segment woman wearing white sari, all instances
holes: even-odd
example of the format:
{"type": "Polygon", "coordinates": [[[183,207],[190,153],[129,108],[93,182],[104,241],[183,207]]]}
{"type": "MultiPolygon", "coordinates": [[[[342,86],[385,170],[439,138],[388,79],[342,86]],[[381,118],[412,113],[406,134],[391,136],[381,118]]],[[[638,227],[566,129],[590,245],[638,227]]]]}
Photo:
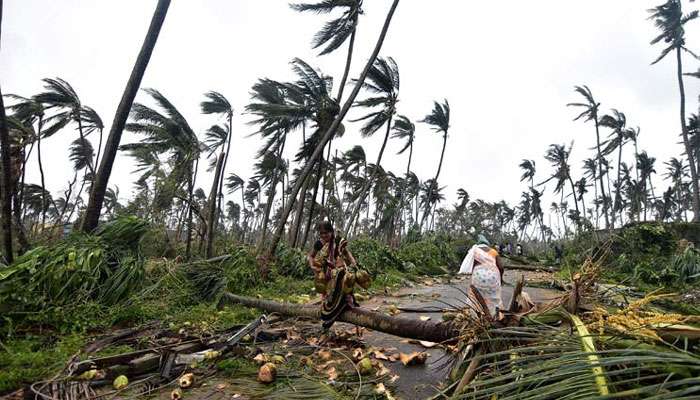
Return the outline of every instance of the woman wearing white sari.
{"type": "MultiPolygon", "coordinates": [[[[498,318],[499,311],[503,306],[501,295],[501,290],[503,271],[500,258],[496,250],[489,247],[486,239],[481,235],[479,235],[479,244],[475,245],[470,249],[461,266],[459,273],[467,274],[471,274],[471,285],[477,289],[485,301],[490,313],[492,317],[498,318]]],[[[473,302],[475,301],[470,291],[470,297],[473,302]]]]}

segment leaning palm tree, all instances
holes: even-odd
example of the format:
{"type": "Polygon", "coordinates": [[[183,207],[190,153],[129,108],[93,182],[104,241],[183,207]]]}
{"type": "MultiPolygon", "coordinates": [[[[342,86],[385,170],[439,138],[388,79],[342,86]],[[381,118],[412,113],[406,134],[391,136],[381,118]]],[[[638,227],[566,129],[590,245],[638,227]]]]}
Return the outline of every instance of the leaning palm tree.
{"type": "MultiPolygon", "coordinates": [[[[406,174],[403,180],[404,185],[408,184],[408,173],[409,175],[412,160],[414,139],[415,139],[415,124],[410,121],[405,115],[399,115],[395,120],[393,130],[392,138],[404,140],[405,144],[397,154],[403,154],[408,148],[409,154],[406,170],[406,174]]],[[[399,227],[400,233],[403,229],[403,212],[405,201],[405,196],[406,188],[404,187],[402,191],[404,195],[401,198],[399,209],[401,211],[399,214],[399,227]]]]}
{"type": "Polygon", "coordinates": [[[319,143],[309,157],[304,166],[300,171],[299,178],[291,188],[289,195],[290,199],[282,211],[277,221],[277,225],[268,246],[262,254],[261,259],[265,262],[271,258],[281,239],[285,229],[286,223],[305,180],[310,174],[316,162],[321,156],[325,146],[333,136],[352,105],[369,71],[380,51],[387,33],[399,0],[394,0],[388,13],[376,44],[350,95],[343,105],[330,126],[320,138],[319,143]]]}
{"type": "MultiPolygon", "coordinates": [[[[229,194],[233,194],[236,190],[240,190],[241,194],[241,207],[243,207],[243,214],[245,215],[246,210],[245,205],[245,199],[244,195],[245,181],[236,174],[232,172],[226,179],[226,183],[225,185],[227,189],[229,194]]],[[[241,229],[241,241],[244,241],[245,227],[245,223],[246,221],[244,217],[241,229]]]]}
{"type": "Polygon", "coordinates": [[[681,0],[668,0],[664,3],[649,10],[651,18],[660,32],[651,42],[652,46],[663,41],[667,45],[652,63],[653,66],[667,56],[670,52],[675,51],[676,58],[677,76],[680,98],[680,115],[681,131],[691,178],[692,198],[694,221],[700,221],[700,188],[699,177],[696,163],[689,138],[688,128],[686,124],[685,105],[685,91],[683,79],[682,52],[685,51],[697,58],[695,54],[686,47],[685,36],[685,25],[699,16],[697,9],[684,15],[682,9],[681,0]]]}
{"type": "Polygon", "coordinates": [[[363,84],[363,88],[370,93],[370,97],[357,102],[356,106],[369,108],[374,110],[368,114],[354,121],[366,121],[360,130],[363,137],[370,137],[386,124],[386,130],[382,144],[375,163],[375,172],[367,182],[366,187],[362,189],[357,199],[357,203],[344,227],[343,231],[348,232],[355,217],[359,211],[360,206],[369,192],[373,181],[377,178],[376,173],[380,170],[382,158],[391,132],[393,117],[396,111],[400,86],[400,78],[397,64],[391,57],[381,58],[376,59],[367,76],[367,80],[363,84]],[[374,109],[379,105],[381,109],[374,109]]]}
{"type": "Polygon", "coordinates": [[[149,28],[127,83],[113,120],[104,150],[104,154],[93,184],[86,210],[81,227],[83,232],[91,232],[97,227],[103,204],[104,199],[115,158],[120,145],[121,137],[133,103],[150,58],[169,7],[171,0],[158,0],[149,28]]]}
{"type": "Polygon", "coordinates": [[[521,182],[527,180],[530,182],[530,188],[534,187],[534,178],[536,171],[536,165],[534,160],[529,160],[525,159],[518,165],[523,171],[520,180],[521,182]]]}
{"type": "Polygon", "coordinates": [[[598,167],[595,159],[589,158],[583,161],[584,178],[590,179],[593,183],[594,193],[594,201],[593,201],[595,208],[594,208],[596,216],[596,222],[595,226],[598,227],[599,221],[599,215],[600,203],[597,191],[598,191],[598,186],[596,183],[598,172],[598,167]]]}
{"type": "Polygon", "coordinates": [[[230,154],[230,150],[232,135],[232,119],[234,110],[229,101],[219,92],[211,91],[204,94],[206,99],[199,104],[203,114],[214,114],[226,119],[223,126],[219,125],[212,126],[207,133],[207,137],[205,143],[211,155],[215,150],[219,149],[224,158],[219,181],[217,183],[217,199],[214,220],[218,220],[218,214],[222,212],[221,204],[223,197],[223,187],[225,172],[230,154]]]}
{"type": "MultiPolygon", "coordinates": [[[[435,181],[435,185],[430,185],[428,189],[432,189],[433,186],[437,186],[437,182],[441,171],[447,140],[448,132],[450,125],[450,107],[448,102],[445,98],[444,103],[440,104],[435,100],[432,112],[425,117],[421,122],[431,125],[433,130],[438,133],[441,133],[443,137],[443,144],[438,168],[435,177],[432,179],[435,181]]],[[[421,227],[422,227],[428,215],[424,215],[421,222],[421,227]]],[[[432,198],[432,194],[428,194],[428,198],[432,198]]]]}
{"type": "MultiPolygon", "coordinates": [[[[652,203],[655,199],[654,188],[651,176],[657,172],[654,165],[657,158],[648,155],[646,151],[643,151],[636,156],[636,169],[640,175],[638,179],[642,184],[645,194],[648,188],[651,194],[652,203]]],[[[644,220],[646,220],[647,210],[649,203],[649,196],[647,195],[644,199],[644,220]]]]}
{"type": "Polygon", "coordinates": [[[598,114],[600,103],[596,102],[590,89],[585,85],[581,86],[575,86],[575,91],[585,98],[585,102],[579,103],[568,103],[567,106],[577,107],[584,110],[573,120],[575,121],[584,118],[584,122],[590,121],[594,122],[596,137],[597,160],[598,168],[599,168],[598,175],[601,192],[601,196],[604,200],[603,207],[603,212],[605,217],[606,229],[610,228],[610,221],[608,215],[608,205],[606,201],[605,187],[603,179],[603,159],[599,128],[599,121],[598,114]]]}
{"type": "Polygon", "coordinates": [[[346,83],[351,65],[357,26],[359,17],[362,13],[362,4],[363,0],[324,0],[317,3],[308,3],[290,4],[291,8],[298,12],[331,13],[337,9],[345,9],[340,17],[326,23],[320,31],[316,33],[312,43],[314,49],[324,47],[319,55],[329,54],[337,49],[349,38],[349,43],[346,61],[343,76],[340,82],[338,94],[336,98],[339,103],[342,98],[344,87],[346,83]]]}
{"type": "Polygon", "coordinates": [[[145,136],[140,142],[124,145],[123,149],[132,151],[149,151],[168,156],[168,162],[172,167],[168,181],[174,183],[174,187],[166,194],[168,203],[172,201],[175,191],[181,187],[182,183],[187,183],[187,226],[186,251],[185,258],[189,259],[191,255],[193,196],[201,147],[197,136],[185,118],[179,111],[168,99],[155,89],[145,89],[145,92],[151,96],[158,106],[159,110],[138,103],[134,103],[131,114],[133,122],[126,125],[127,130],[145,136]]]}

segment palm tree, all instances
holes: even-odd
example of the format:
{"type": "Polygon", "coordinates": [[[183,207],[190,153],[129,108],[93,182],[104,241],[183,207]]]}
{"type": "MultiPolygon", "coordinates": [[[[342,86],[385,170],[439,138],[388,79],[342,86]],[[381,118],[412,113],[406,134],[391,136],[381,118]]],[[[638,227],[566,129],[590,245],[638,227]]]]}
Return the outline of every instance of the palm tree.
{"type": "MultiPolygon", "coordinates": [[[[602,117],[599,122],[601,126],[607,127],[613,130],[610,136],[604,144],[606,145],[602,153],[606,156],[612,153],[613,151],[618,150],[617,177],[614,187],[616,188],[615,198],[613,204],[613,210],[619,210],[622,200],[622,190],[621,171],[622,153],[623,147],[629,137],[626,127],[626,118],[625,114],[615,109],[612,109],[612,115],[607,114],[602,117]]],[[[612,213],[612,224],[615,225],[615,213],[612,213]]]]}
{"type": "MultiPolygon", "coordinates": [[[[392,119],[396,111],[400,86],[400,78],[397,64],[390,56],[386,59],[380,57],[376,59],[367,76],[367,80],[362,85],[372,96],[356,103],[357,106],[373,109],[377,106],[381,106],[381,108],[353,121],[366,121],[360,130],[363,137],[369,137],[378,131],[382,126],[386,125],[386,131],[375,165],[375,173],[380,170],[382,157],[392,129],[392,119]]],[[[359,209],[371,187],[373,181],[378,177],[373,174],[359,195],[354,209],[343,231],[348,232],[355,217],[359,211],[359,209]]]]}
{"type": "Polygon", "coordinates": [[[170,0],[158,0],[149,28],[115,114],[106,143],[103,157],[93,183],[92,188],[81,228],[85,232],[91,232],[97,227],[104,199],[115,158],[120,146],[121,137],[134,100],[139,88],[170,4],[170,0]]]}
{"type": "Polygon", "coordinates": [[[518,166],[523,170],[523,174],[521,176],[520,181],[529,180],[531,189],[534,185],[534,178],[536,171],[536,165],[534,160],[530,160],[524,159],[518,166]]]}
{"type": "Polygon", "coordinates": [[[675,51],[676,55],[677,78],[679,87],[680,99],[680,115],[681,131],[691,177],[692,198],[694,221],[700,221],[700,188],[699,177],[686,123],[685,108],[685,91],[683,79],[682,51],[686,51],[696,58],[698,57],[686,47],[685,38],[685,24],[697,18],[699,14],[697,10],[684,15],[682,9],[681,0],[667,0],[665,3],[649,10],[651,18],[660,32],[651,42],[652,46],[663,41],[667,46],[662,50],[660,55],[651,64],[656,64],[672,51],[675,51]]]}
{"type": "MultiPolygon", "coordinates": [[[[443,144],[438,169],[434,178],[435,185],[430,185],[429,188],[436,186],[437,188],[437,182],[440,174],[443,161],[450,121],[450,107],[448,102],[445,98],[443,105],[435,101],[434,103],[434,107],[431,113],[426,116],[421,122],[426,123],[432,126],[432,129],[438,133],[442,133],[443,139],[443,144]]],[[[421,223],[421,228],[428,215],[424,214],[421,223]]],[[[432,198],[432,194],[428,194],[428,198],[432,198]]]]}
{"type": "Polygon", "coordinates": [[[280,214],[274,234],[261,258],[265,262],[271,258],[284,232],[286,222],[293,207],[306,178],[309,176],[317,159],[321,156],[325,146],[334,134],[352,105],[369,71],[380,51],[388,30],[391,20],[398,5],[399,0],[394,0],[388,13],[376,44],[351,93],[331,125],[321,138],[318,144],[304,166],[299,175],[299,177],[290,191],[290,200],[280,214]]]}
{"type": "Polygon", "coordinates": [[[584,110],[573,120],[575,121],[584,118],[584,122],[593,121],[595,126],[597,155],[597,162],[599,170],[598,175],[602,198],[604,199],[603,208],[606,225],[606,229],[610,228],[610,223],[608,215],[608,205],[606,200],[605,187],[603,179],[603,158],[600,138],[598,112],[601,103],[596,102],[590,89],[585,85],[581,86],[575,86],[575,91],[585,98],[585,102],[581,103],[569,103],[566,105],[581,108],[584,110]]]}
{"type": "Polygon", "coordinates": [[[580,213],[576,196],[575,185],[570,173],[570,167],[568,163],[568,159],[570,155],[573,144],[568,149],[563,145],[551,144],[549,148],[545,154],[544,158],[551,163],[555,170],[551,177],[540,184],[541,185],[551,180],[556,180],[556,184],[554,193],[562,193],[562,199],[561,203],[563,204],[563,189],[568,180],[570,186],[571,192],[575,202],[576,214],[580,213]]]}
{"type": "Polygon", "coordinates": [[[584,178],[590,179],[594,184],[592,185],[594,189],[594,201],[596,217],[596,222],[595,226],[598,227],[599,219],[599,200],[597,191],[598,186],[595,184],[598,173],[598,167],[595,159],[589,158],[584,160],[583,164],[584,178]]]}
{"type": "MultiPolygon", "coordinates": [[[[231,194],[237,190],[241,190],[241,201],[242,199],[241,207],[243,207],[244,215],[245,217],[245,202],[244,193],[245,181],[236,174],[232,172],[226,179],[226,188],[228,189],[228,193],[231,194]]],[[[241,227],[241,241],[244,242],[245,226],[246,221],[244,217],[243,223],[241,227]]]]}
{"type": "Polygon", "coordinates": [[[678,211],[676,214],[677,219],[680,220],[680,215],[682,211],[683,199],[683,179],[688,177],[688,166],[680,159],[673,157],[669,161],[664,163],[667,167],[666,172],[663,177],[672,181],[676,197],[676,203],[678,207],[678,211]]]}
{"type": "MultiPolygon", "coordinates": [[[[0,157],[2,165],[2,193],[0,193],[2,202],[1,207],[3,244],[4,257],[7,264],[11,264],[14,260],[12,236],[12,206],[11,202],[12,196],[11,184],[12,180],[12,175],[10,153],[10,141],[9,132],[2,93],[0,91],[0,157]]],[[[0,20],[2,6],[0,3],[0,20]]]]}
{"type": "Polygon", "coordinates": [[[330,13],[337,9],[341,8],[345,9],[341,17],[327,22],[320,31],[316,33],[312,43],[314,49],[325,46],[319,55],[329,54],[337,49],[349,38],[349,43],[346,61],[343,76],[340,82],[338,94],[335,101],[339,102],[342,100],[342,96],[349,72],[351,64],[355,38],[359,15],[362,15],[362,4],[363,0],[324,0],[320,2],[312,4],[308,3],[292,4],[289,6],[294,10],[300,12],[312,12],[317,14],[324,13],[330,13]]]}
{"type": "Polygon", "coordinates": [[[198,162],[201,149],[200,143],[196,135],[185,118],[169,100],[155,89],[145,89],[159,107],[160,111],[138,103],[134,103],[131,115],[134,122],[126,125],[126,130],[146,136],[140,142],[124,145],[122,149],[133,151],[152,152],[158,154],[168,154],[168,162],[172,167],[168,180],[176,184],[168,199],[169,203],[173,199],[175,190],[179,188],[183,182],[187,184],[187,234],[185,259],[189,259],[191,254],[193,195],[198,166],[198,162]]]}
{"type": "MultiPolygon", "coordinates": [[[[403,154],[408,148],[409,154],[406,170],[406,175],[403,180],[404,185],[408,182],[407,178],[410,170],[413,152],[413,145],[415,137],[415,126],[405,115],[398,115],[394,122],[393,133],[391,137],[397,139],[405,140],[405,144],[397,154],[403,154]]],[[[403,212],[405,201],[405,196],[406,188],[403,187],[404,196],[401,196],[401,200],[399,208],[401,211],[399,215],[400,220],[399,223],[399,227],[400,233],[403,229],[403,212]]]]}
{"type": "MultiPolygon", "coordinates": [[[[637,154],[636,161],[636,169],[640,175],[638,179],[642,183],[645,194],[647,189],[647,181],[648,183],[648,188],[651,193],[651,199],[655,200],[654,188],[651,176],[652,174],[656,173],[654,165],[656,158],[650,156],[643,150],[642,152],[637,154]]],[[[644,199],[644,220],[646,220],[646,215],[649,202],[649,196],[647,195],[644,199]]]]}
{"type": "Polygon", "coordinates": [[[587,187],[589,186],[585,177],[582,178],[575,182],[576,194],[576,199],[582,202],[583,218],[587,218],[586,213],[585,198],[585,194],[588,193],[587,187]]]}

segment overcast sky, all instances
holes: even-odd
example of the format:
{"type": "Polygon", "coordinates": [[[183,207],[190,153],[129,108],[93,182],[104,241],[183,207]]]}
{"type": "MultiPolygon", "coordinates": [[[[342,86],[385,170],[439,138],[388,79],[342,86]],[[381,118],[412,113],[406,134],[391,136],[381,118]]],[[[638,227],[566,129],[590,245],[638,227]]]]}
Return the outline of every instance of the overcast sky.
{"type": "MultiPolygon", "coordinates": [[[[465,188],[473,199],[517,201],[526,184],[519,182],[518,162],[524,158],[537,160],[538,180],[544,180],[552,170],[542,158],[548,144],[575,142],[572,158],[575,179],[580,177],[581,160],[590,156],[595,141],[593,126],[571,120],[577,114],[565,104],[579,99],[572,86],[587,83],[605,111],[614,107],[626,113],[629,125],[641,127],[640,147],[657,158],[657,171],[663,172],[662,162],[680,154],[677,82],[673,57],[650,67],[661,48],[648,45],[656,32],[646,10],[662,0],[512,1],[402,0],[398,7],[381,53],[397,60],[401,77],[399,112],[417,121],[431,110],[433,100],[449,99],[452,110],[451,128],[440,182],[453,202],[457,188],[465,188]]],[[[199,134],[218,120],[198,112],[205,91],[216,90],[227,96],[235,108],[234,137],[228,171],[250,178],[254,154],[260,143],[242,110],[249,100],[249,89],[258,78],[292,79],[288,62],[298,56],[340,81],[346,48],[319,58],[309,42],[327,17],[294,13],[284,0],[173,0],[141,87],[158,89],[176,105],[199,134]]],[[[0,78],[3,92],[28,96],[41,92],[41,78],[60,77],[73,84],[83,103],[96,109],[106,124],[105,136],[149,24],[157,0],[4,0],[0,78]]],[[[358,29],[352,76],[356,76],[371,52],[391,0],[366,0],[358,29]]],[[[45,161],[48,189],[58,195],[73,174],[67,156],[67,145],[78,136],[76,131],[67,130],[47,140],[45,161]]],[[[441,138],[424,124],[418,124],[413,169],[422,180],[434,176],[440,156],[441,138]]],[[[360,138],[357,124],[349,124],[345,137],[332,143],[340,152],[360,143],[373,161],[381,143],[381,133],[369,139],[360,138]]],[[[132,195],[133,160],[123,155],[117,158],[110,185],[118,185],[124,200],[132,195]]],[[[403,173],[408,155],[395,156],[402,143],[390,141],[383,165],[398,174],[403,173]]],[[[686,78],[688,111],[697,111],[700,80],[686,78]]],[[[688,47],[700,54],[700,21],[687,29],[688,47]]],[[[685,56],[685,70],[696,71],[700,63],[685,56]]],[[[32,163],[27,182],[38,182],[38,168],[32,163]]],[[[212,173],[202,175],[201,184],[208,192],[212,173]]],[[[301,140],[301,132],[292,136],[290,155],[301,140]]],[[[125,133],[122,144],[139,139],[125,133]]],[[[686,13],[700,4],[685,2],[686,13]]],[[[350,118],[361,116],[361,110],[350,110],[350,118]]],[[[141,92],[136,101],[149,102],[141,92]]]]}

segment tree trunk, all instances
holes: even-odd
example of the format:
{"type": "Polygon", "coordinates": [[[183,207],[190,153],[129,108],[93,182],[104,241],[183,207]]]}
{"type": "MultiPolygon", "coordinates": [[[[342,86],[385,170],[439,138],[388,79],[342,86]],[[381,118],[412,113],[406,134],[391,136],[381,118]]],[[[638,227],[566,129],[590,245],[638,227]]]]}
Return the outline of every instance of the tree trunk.
{"type": "Polygon", "coordinates": [[[193,196],[194,186],[198,168],[198,158],[195,163],[194,172],[190,172],[188,175],[188,189],[187,222],[186,245],[185,260],[189,261],[191,257],[191,250],[192,232],[193,228],[192,219],[193,196]]]}
{"type": "Polygon", "coordinates": [[[689,135],[685,117],[685,92],[683,80],[683,74],[681,52],[681,47],[676,47],[677,69],[677,74],[680,96],[680,116],[683,141],[690,168],[692,196],[693,214],[694,214],[693,221],[700,221],[700,187],[698,172],[696,168],[694,153],[689,140],[689,135]]]}
{"type": "MultiPolygon", "coordinates": [[[[459,335],[459,328],[448,322],[423,321],[395,316],[391,316],[359,307],[349,308],[338,317],[337,321],[350,323],[359,326],[402,337],[439,343],[455,340],[459,335]]],[[[238,304],[284,315],[320,319],[321,307],[317,305],[308,305],[276,302],[262,299],[240,296],[229,293],[225,293],[221,300],[220,305],[227,304],[238,304]]]]}
{"type": "Polygon", "coordinates": [[[357,18],[356,16],[354,22],[354,27],[350,37],[347,56],[343,75],[340,82],[338,95],[336,100],[339,104],[342,100],[342,96],[347,80],[352,60],[353,51],[357,25],[357,18]]]}
{"type": "Polygon", "coordinates": [[[314,189],[311,200],[311,203],[309,207],[309,212],[304,232],[304,236],[300,247],[303,249],[306,245],[310,231],[311,231],[312,227],[313,216],[320,183],[321,179],[321,174],[323,170],[323,161],[322,159],[318,161],[318,166],[316,174],[316,184],[314,185],[314,189]]]}
{"type": "Polygon", "coordinates": [[[601,194],[603,201],[603,210],[605,219],[606,229],[610,229],[610,223],[609,218],[607,212],[608,207],[605,192],[605,187],[603,177],[602,156],[600,140],[599,127],[597,112],[594,116],[595,129],[596,131],[597,160],[599,172],[598,177],[601,190],[601,194]]]}
{"type": "MultiPolygon", "coordinates": [[[[349,219],[347,225],[342,231],[347,234],[347,233],[351,227],[351,223],[359,211],[361,205],[364,201],[371,188],[373,180],[378,176],[379,169],[381,165],[381,161],[389,138],[391,127],[392,119],[393,115],[390,115],[387,123],[387,127],[385,135],[377,160],[375,164],[375,168],[374,172],[357,198],[357,202],[349,219]]],[[[368,205],[369,208],[369,202],[368,205]]]]}
{"type": "Polygon", "coordinates": [[[154,48],[170,4],[170,0],[158,0],[149,28],[118,107],[105,145],[103,158],[93,184],[81,230],[85,232],[91,232],[97,227],[108,183],[119,146],[123,130],[135,97],[139,88],[144,74],[154,48]]]}
{"type": "Polygon", "coordinates": [[[382,46],[395,10],[400,0],[394,0],[387,16],[383,27],[374,49],[354,87],[353,90],[328,130],[324,134],[302,171],[290,194],[290,200],[282,212],[271,241],[263,256],[262,260],[269,260],[274,252],[283,234],[286,222],[299,192],[304,181],[309,174],[316,161],[321,155],[326,144],[334,134],[343,119],[351,107],[362,85],[382,46]]]}
{"type": "MultiPolygon", "coordinates": [[[[436,187],[438,184],[438,179],[441,171],[441,167],[443,162],[446,145],[447,136],[447,132],[444,132],[443,139],[443,145],[441,153],[441,157],[439,163],[438,169],[434,179],[436,187]]],[[[428,207],[427,207],[420,224],[421,230],[425,221],[427,217],[430,212],[430,201],[432,194],[432,185],[431,185],[428,192],[427,203],[428,201],[428,207]]]]}
{"type": "MultiPolygon", "coordinates": [[[[12,194],[12,176],[10,154],[10,143],[9,132],[6,119],[4,103],[1,90],[0,91],[0,154],[2,169],[2,189],[0,194],[1,204],[1,210],[0,214],[2,223],[3,250],[5,259],[8,264],[13,263],[12,220],[12,208],[11,204],[12,194]]],[[[0,1],[0,24],[2,19],[2,4],[0,1]]]]}
{"type": "Polygon", "coordinates": [[[217,213],[218,209],[218,193],[219,183],[221,179],[224,160],[226,155],[222,152],[219,156],[217,161],[214,179],[209,198],[209,208],[207,228],[206,239],[206,257],[211,259],[213,251],[213,243],[215,231],[215,227],[217,224],[218,217],[217,213]]]}
{"type": "MultiPolygon", "coordinates": [[[[269,193],[267,197],[267,202],[264,213],[260,239],[257,247],[259,252],[264,245],[267,235],[268,226],[276,192],[276,188],[278,183],[278,176],[280,168],[279,160],[281,160],[286,141],[286,134],[279,149],[276,160],[276,167],[273,173],[272,180],[270,184],[269,193]]],[[[284,196],[284,191],[282,191],[282,199],[284,196]]],[[[284,178],[282,175],[282,183],[284,182],[284,178]]]]}

